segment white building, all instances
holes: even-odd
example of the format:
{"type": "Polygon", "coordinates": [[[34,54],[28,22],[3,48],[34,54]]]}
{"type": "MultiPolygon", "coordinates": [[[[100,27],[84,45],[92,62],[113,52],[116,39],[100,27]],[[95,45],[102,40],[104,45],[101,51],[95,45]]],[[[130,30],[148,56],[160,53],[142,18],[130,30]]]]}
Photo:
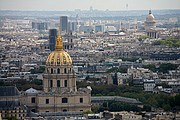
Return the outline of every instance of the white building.
{"type": "Polygon", "coordinates": [[[155,81],[153,80],[146,80],[148,79],[144,80],[144,91],[153,91],[155,86],[155,81]]]}

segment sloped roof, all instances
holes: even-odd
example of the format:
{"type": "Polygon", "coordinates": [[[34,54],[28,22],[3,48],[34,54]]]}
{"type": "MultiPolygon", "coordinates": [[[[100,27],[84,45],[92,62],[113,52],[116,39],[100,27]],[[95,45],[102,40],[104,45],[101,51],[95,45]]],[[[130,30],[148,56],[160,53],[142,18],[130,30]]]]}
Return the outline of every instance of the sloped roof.
{"type": "Polygon", "coordinates": [[[28,89],[24,92],[30,94],[34,93],[38,93],[38,91],[37,90],[33,88],[30,88],[28,89]]]}
{"type": "Polygon", "coordinates": [[[20,102],[18,101],[0,101],[0,110],[15,110],[15,108],[20,107],[20,102]]]}
{"type": "Polygon", "coordinates": [[[14,86],[1,86],[0,89],[0,96],[18,96],[19,94],[19,90],[14,86]]]}

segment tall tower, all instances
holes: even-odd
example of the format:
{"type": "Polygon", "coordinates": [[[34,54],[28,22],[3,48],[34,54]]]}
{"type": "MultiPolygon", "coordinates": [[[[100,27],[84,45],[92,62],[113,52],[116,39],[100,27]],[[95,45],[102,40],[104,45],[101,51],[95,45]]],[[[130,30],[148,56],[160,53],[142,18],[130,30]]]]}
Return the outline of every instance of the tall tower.
{"type": "Polygon", "coordinates": [[[57,34],[57,30],[55,29],[50,29],[49,32],[49,47],[51,51],[54,51],[55,49],[56,40],[57,34]]]}
{"type": "Polygon", "coordinates": [[[66,33],[68,29],[68,17],[66,16],[61,16],[60,19],[60,24],[61,28],[60,31],[64,33],[66,33]]]}
{"type": "Polygon", "coordinates": [[[72,91],[76,91],[76,77],[73,69],[72,62],[70,55],[66,52],[65,52],[63,48],[63,44],[62,39],[60,35],[60,26],[59,29],[58,36],[57,36],[55,49],[48,57],[46,61],[46,68],[43,80],[43,86],[44,92],[48,92],[61,93],[67,91],[71,92],[72,91]]]}

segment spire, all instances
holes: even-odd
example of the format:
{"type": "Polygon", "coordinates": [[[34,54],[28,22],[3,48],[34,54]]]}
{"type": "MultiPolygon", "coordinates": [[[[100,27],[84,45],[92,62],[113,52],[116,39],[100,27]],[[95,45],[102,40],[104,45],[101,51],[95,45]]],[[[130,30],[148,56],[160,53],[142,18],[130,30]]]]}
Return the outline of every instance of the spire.
{"type": "Polygon", "coordinates": [[[60,24],[58,27],[58,35],[56,39],[56,44],[55,49],[56,51],[63,50],[63,44],[62,39],[60,35],[60,24]]]}

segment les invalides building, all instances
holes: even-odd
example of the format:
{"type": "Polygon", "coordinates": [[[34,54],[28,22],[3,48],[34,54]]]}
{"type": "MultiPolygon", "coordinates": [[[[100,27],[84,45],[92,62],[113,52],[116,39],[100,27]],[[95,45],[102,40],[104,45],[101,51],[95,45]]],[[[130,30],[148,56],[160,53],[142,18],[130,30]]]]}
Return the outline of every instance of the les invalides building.
{"type": "Polygon", "coordinates": [[[38,91],[32,88],[29,89],[24,92],[21,98],[22,103],[26,105],[29,109],[30,110],[34,112],[57,112],[76,111],[74,112],[83,111],[87,111],[91,110],[91,88],[79,88],[77,91],[76,82],[76,75],[73,69],[72,60],[70,56],[63,48],[63,44],[62,39],[60,35],[60,29],[59,27],[58,35],[56,41],[55,51],[51,52],[46,61],[46,65],[45,72],[43,75],[43,91],[38,91]]]}

